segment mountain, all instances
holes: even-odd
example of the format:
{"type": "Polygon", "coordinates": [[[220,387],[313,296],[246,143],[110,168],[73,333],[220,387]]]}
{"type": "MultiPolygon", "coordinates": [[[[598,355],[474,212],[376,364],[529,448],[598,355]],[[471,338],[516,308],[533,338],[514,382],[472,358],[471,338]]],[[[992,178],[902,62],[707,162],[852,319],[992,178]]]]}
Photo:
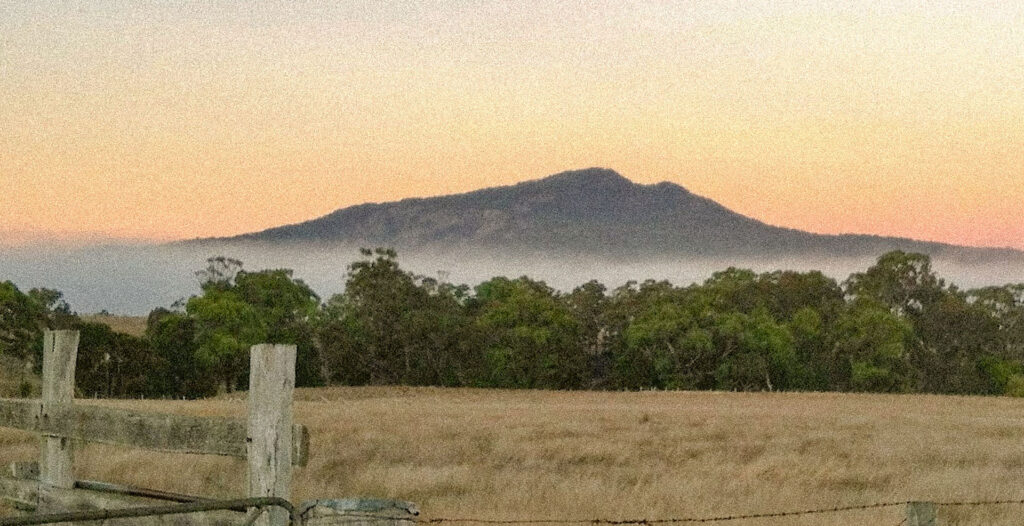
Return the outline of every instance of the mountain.
{"type": "Polygon", "coordinates": [[[252,241],[276,244],[297,243],[338,243],[395,247],[400,250],[429,247],[471,247],[513,250],[519,253],[566,252],[575,254],[626,258],[655,255],[712,257],[721,256],[784,256],[817,255],[851,257],[874,256],[893,249],[921,252],[968,262],[1002,260],[1024,261],[1024,252],[1008,249],[963,247],[901,238],[864,235],[823,235],[769,225],[732,211],[711,200],[692,193],[678,185],[667,182],[650,185],[637,184],[609,169],[594,168],[560,173],[539,180],[440,197],[407,199],[396,202],[363,204],[342,209],[316,219],[229,238],[196,241],[252,241]]]}

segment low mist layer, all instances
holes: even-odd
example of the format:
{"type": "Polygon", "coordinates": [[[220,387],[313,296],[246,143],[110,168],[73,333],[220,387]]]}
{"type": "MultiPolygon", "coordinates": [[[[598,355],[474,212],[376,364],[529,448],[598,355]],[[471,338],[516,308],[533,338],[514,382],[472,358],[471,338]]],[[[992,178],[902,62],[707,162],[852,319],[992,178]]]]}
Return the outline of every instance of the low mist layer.
{"type": "MultiPolygon", "coordinates": [[[[39,286],[60,290],[75,311],[86,313],[105,311],[121,314],[143,315],[157,307],[166,306],[200,292],[194,272],[204,267],[206,258],[223,255],[242,260],[246,269],[289,268],[325,299],[343,290],[348,264],[360,258],[357,245],[294,245],[285,247],[248,243],[206,243],[171,245],[111,245],[76,247],[55,244],[4,248],[0,256],[0,281],[10,280],[23,290],[39,286]]],[[[404,251],[398,247],[399,261],[406,270],[448,282],[474,285],[495,276],[531,276],[565,292],[589,280],[597,280],[612,288],[631,280],[667,280],[679,285],[703,281],[716,271],[735,266],[762,272],[774,270],[819,270],[841,282],[853,272],[862,271],[874,263],[875,257],[835,258],[816,256],[795,256],[787,258],[650,258],[638,253],[634,262],[549,253],[521,253],[471,248],[423,249],[404,251]]],[[[964,288],[1024,282],[1024,262],[970,264],[935,258],[932,266],[943,278],[964,288]]]]}

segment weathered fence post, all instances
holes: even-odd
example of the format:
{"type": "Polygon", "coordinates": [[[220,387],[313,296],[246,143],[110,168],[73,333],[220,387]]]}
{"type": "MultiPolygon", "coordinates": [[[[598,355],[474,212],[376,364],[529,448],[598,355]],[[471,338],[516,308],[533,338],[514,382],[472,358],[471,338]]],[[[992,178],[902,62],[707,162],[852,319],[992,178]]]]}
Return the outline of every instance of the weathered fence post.
{"type": "MultiPolygon", "coordinates": [[[[296,345],[282,345],[262,344],[251,347],[250,372],[247,457],[248,461],[248,497],[279,497],[290,500],[290,489],[293,446],[292,441],[292,401],[295,379],[296,345]]],[[[269,508],[263,513],[255,524],[259,526],[286,526],[289,520],[287,511],[277,508],[269,508]]]]}
{"type": "Polygon", "coordinates": [[[937,505],[931,502],[910,502],[907,506],[907,526],[937,526],[937,505]]]}
{"type": "MultiPolygon", "coordinates": [[[[42,400],[42,412],[39,418],[46,422],[52,419],[65,418],[69,412],[74,397],[75,369],[79,336],[78,331],[66,330],[52,331],[48,330],[44,332],[42,400]]],[[[60,488],[72,488],[74,484],[72,442],[70,438],[58,436],[45,436],[41,439],[40,474],[40,482],[44,485],[60,488]]]]}

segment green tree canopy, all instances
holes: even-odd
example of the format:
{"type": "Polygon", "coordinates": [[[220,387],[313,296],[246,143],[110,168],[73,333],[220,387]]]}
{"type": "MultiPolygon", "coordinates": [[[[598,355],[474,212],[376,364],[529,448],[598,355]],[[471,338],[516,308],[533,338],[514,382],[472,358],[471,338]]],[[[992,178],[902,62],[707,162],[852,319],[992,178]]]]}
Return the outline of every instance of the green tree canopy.
{"type": "Polygon", "coordinates": [[[487,365],[487,385],[499,387],[519,387],[561,389],[579,388],[586,384],[587,358],[583,349],[578,345],[580,326],[570,307],[545,283],[524,277],[513,279],[498,277],[479,284],[475,289],[474,306],[477,324],[486,338],[483,351],[487,365]]]}

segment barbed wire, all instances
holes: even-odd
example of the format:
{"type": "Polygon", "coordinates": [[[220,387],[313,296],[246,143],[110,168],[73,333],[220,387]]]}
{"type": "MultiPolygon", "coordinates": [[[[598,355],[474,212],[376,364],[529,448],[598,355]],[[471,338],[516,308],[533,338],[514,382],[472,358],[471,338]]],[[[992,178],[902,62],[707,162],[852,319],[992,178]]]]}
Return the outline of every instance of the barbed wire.
{"type": "Polygon", "coordinates": [[[421,524],[461,523],[507,525],[528,524],[591,524],[612,526],[670,524],[681,523],[703,523],[786,517],[886,508],[908,505],[910,501],[893,501],[859,505],[840,506],[792,511],[769,512],[703,517],[697,517],[614,519],[597,518],[589,519],[558,519],[552,518],[530,519],[513,519],[445,518],[441,517],[433,518],[386,516],[370,514],[349,514],[338,516],[338,520],[331,523],[354,522],[350,519],[370,519],[404,521],[421,524]]]}
{"type": "Polygon", "coordinates": [[[975,506],[998,505],[1024,505],[1024,499],[1010,499],[1006,500],[988,500],[966,501],[949,501],[945,502],[941,501],[929,501],[938,506],[948,506],[952,507],[957,506],[975,506]]]}
{"type": "MultiPolygon", "coordinates": [[[[334,517],[317,517],[315,524],[341,524],[349,522],[357,522],[368,519],[379,520],[405,521],[410,523],[423,524],[463,523],[476,524],[507,525],[540,524],[589,524],[613,526],[727,522],[759,519],[791,517],[879,509],[905,506],[918,501],[906,500],[904,501],[892,501],[811,509],[701,517],[614,519],[597,518],[589,519],[558,519],[554,518],[522,519],[446,518],[442,517],[428,518],[351,513],[334,517]]],[[[929,501],[938,506],[1024,505],[1024,499],[1007,499],[1001,500],[947,501],[929,501]]],[[[902,526],[908,521],[904,517],[896,526],[902,526]]]]}

